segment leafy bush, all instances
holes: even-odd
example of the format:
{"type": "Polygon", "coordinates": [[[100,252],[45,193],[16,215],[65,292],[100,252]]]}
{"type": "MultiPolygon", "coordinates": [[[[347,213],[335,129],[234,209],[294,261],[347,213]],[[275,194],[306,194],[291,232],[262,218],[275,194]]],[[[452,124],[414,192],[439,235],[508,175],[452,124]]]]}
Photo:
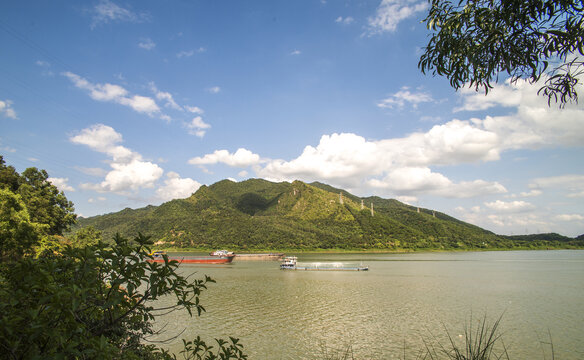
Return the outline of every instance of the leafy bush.
{"type": "MultiPolygon", "coordinates": [[[[132,240],[138,245],[130,245],[129,240],[117,235],[111,247],[102,242],[92,246],[77,248],[66,246],[61,253],[46,251],[36,258],[28,257],[8,264],[4,263],[0,273],[0,344],[5,358],[14,359],[175,359],[176,357],[146,342],[146,337],[154,333],[153,322],[157,316],[170,311],[185,310],[191,315],[199,315],[205,310],[199,301],[200,294],[213,280],[206,276],[202,279],[189,280],[177,272],[180,263],[166,259],[164,263],[147,262],[152,259],[149,238],[139,235],[132,240]],[[174,299],[172,306],[161,309],[154,306],[156,300],[169,295],[174,299]]],[[[183,355],[186,359],[245,359],[241,345],[233,338],[231,344],[220,340],[217,352],[198,338],[185,344],[183,355]]]]}

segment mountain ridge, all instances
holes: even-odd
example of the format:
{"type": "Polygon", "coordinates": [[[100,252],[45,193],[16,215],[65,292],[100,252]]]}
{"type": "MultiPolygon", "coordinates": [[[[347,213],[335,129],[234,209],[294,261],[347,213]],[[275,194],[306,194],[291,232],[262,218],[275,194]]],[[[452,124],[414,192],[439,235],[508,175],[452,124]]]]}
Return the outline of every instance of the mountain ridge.
{"type": "Polygon", "coordinates": [[[80,219],[78,227],[92,226],[103,232],[105,240],[117,233],[128,237],[140,232],[151,237],[159,247],[192,248],[224,248],[253,250],[266,249],[296,249],[300,250],[341,249],[417,250],[422,249],[480,249],[556,247],[583,246],[584,241],[563,237],[557,234],[529,238],[502,236],[434,210],[414,207],[392,199],[385,199],[374,196],[361,198],[341,189],[317,182],[308,184],[297,180],[292,182],[272,182],[261,179],[250,179],[240,182],[222,180],[209,186],[203,185],[188,198],[171,200],[160,205],[134,209],[127,208],[118,212],[80,219]]]}

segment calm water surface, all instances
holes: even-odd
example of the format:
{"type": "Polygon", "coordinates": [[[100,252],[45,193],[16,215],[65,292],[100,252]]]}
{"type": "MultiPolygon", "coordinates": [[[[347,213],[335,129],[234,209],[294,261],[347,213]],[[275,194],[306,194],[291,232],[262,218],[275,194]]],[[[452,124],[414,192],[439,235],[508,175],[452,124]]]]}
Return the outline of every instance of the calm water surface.
{"type": "MultiPolygon", "coordinates": [[[[237,262],[227,265],[183,265],[183,272],[211,275],[218,283],[211,284],[201,299],[207,311],[200,317],[191,318],[185,313],[174,313],[159,319],[156,326],[166,326],[166,337],[184,330],[181,338],[189,339],[200,335],[204,339],[239,337],[251,359],[323,359],[325,354],[350,347],[356,359],[404,359],[414,359],[424,348],[424,342],[445,341],[446,329],[457,340],[464,332],[465,323],[474,325],[486,315],[490,323],[503,314],[501,324],[502,336],[511,359],[552,359],[549,343],[551,337],[555,359],[584,359],[584,251],[531,251],[454,253],[298,255],[299,261],[337,261],[369,265],[370,272],[320,272],[280,271],[278,262],[237,262]]],[[[172,350],[180,349],[181,341],[167,345],[172,350]]]]}

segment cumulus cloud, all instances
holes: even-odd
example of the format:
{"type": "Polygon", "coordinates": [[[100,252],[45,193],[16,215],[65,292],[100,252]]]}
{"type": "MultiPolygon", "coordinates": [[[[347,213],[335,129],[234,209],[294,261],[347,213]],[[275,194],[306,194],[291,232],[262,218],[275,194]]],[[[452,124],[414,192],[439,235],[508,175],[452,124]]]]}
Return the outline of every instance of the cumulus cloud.
{"type": "Polygon", "coordinates": [[[535,209],[535,207],[533,204],[523,201],[516,201],[506,202],[499,200],[492,202],[485,202],[485,206],[490,209],[498,212],[511,213],[515,213],[526,212],[535,209]]]}
{"type": "Polygon", "coordinates": [[[189,134],[194,135],[198,137],[204,137],[205,134],[207,129],[208,129],[212,126],[204,122],[201,116],[196,116],[196,117],[186,124],[189,134]]]}
{"type": "Polygon", "coordinates": [[[164,186],[161,187],[156,190],[157,197],[162,201],[166,201],[174,199],[185,198],[189,196],[197,190],[201,185],[200,183],[190,178],[181,178],[179,174],[175,172],[167,172],[167,178],[164,182],[164,186]]]}
{"type": "MultiPolygon", "coordinates": [[[[498,161],[504,152],[514,149],[534,149],[545,147],[581,146],[584,141],[584,108],[580,105],[569,105],[563,110],[548,107],[546,99],[536,95],[538,87],[506,83],[498,85],[521,93],[521,100],[509,109],[509,114],[464,120],[454,119],[445,123],[432,126],[429,130],[414,132],[405,136],[378,140],[366,139],[356,134],[346,133],[323,135],[317,144],[306,146],[299,155],[290,159],[265,159],[252,167],[257,176],[276,181],[293,180],[322,181],[348,189],[371,190],[390,196],[419,196],[423,194],[453,198],[471,197],[506,193],[507,189],[501,183],[482,179],[463,179],[453,180],[440,170],[447,166],[457,166],[482,162],[498,161]]],[[[525,197],[541,195],[541,188],[557,185],[569,190],[570,197],[584,196],[584,175],[573,175],[563,177],[534,179],[530,185],[530,191],[518,195],[525,197]]],[[[525,202],[492,202],[487,209],[491,211],[498,209],[506,211],[528,210],[533,206],[525,202]]],[[[231,166],[231,162],[218,160],[230,156],[226,150],[195,158],[194,163],[207,166],[221,162],[231,166]]],[[[404,94],[394,98],[403,100],[405,105],[412,97],[404,94]]],[[[505,102],[500,96],[493,103],[505,102]]],[[[475,95],[463,94],[462,97],[475,95]]]]}
{"type": "Polygon", "coordinates": [[[403,167],[390,171],[386,177],[381,180],[375,179],[369,180],[367,184],[373,188],[388,190],[395,194],[428,194],[435,195],[447,198],[467,198],[482,195],[506,193],[505,187],[497,182],[490,182],[482,180],[466,181],[455,183],[442,174],[433,172],[428,168],[411,168],[403,167]]]}
{"type": "Polygon", "coordinates": [[[417,108],[418,104],[426,102],[432,102],[434,101],[431,95],[425,92],[411,92],[409,88],[404,86],[396,93],[391,95],[387,98],[380,101],[377,106],[381,108],[393,109],[395,107],[402,108],[405,106],[406,102],[411,104],[414,109],[417,108]]]}
{"type": "Polygon", "coordinates": [[[368,18],[368,29],[369,35],[379,34],[385,32],[394,32],[400,22],[417,14],[427,9],[428,4],[424,1],[412,0],[382,0],[377,9],[375,16],[368,18]]]}
{"type": "Polygon", "coordinates": [[[150,17],[147,13],[138,13],[126,8],[120,6],[109,0],[102,0],[91,10],[92,16],[92,20],[91,27],[92,29],[103,23],[106,24],[110,22],[130,22],[139,23],[149,21],[150,17]]]}
{"type": "MultiPolygon", "coordinates": [[[[320,142],[316,147],[307,146],[299,157],[290,161],[272,160],[259,171],[259,175],[275,179],[285,179],[304,178],[328,180],[349,187],[358,187],[365,181],[368,185],[378,188],[390,189],[402,192],[411,191],[415,188],[421,191],[434,191],[451,185],[443,175],[431,171],[429,167],[435,165],[450,165],[494,160],[498,159],[497,142],[497,135],[473,127],[470,123],[456,120],[443,125],[437,125],[425,133],[420,132],[401,138],[371,141],[355,134],[335,134],[322,136],[320,142]]],[[[500,185],[494,184],[486,188],[498,193],[503,190],[500,185]]],[[[465,185],[467,189],[481,186],[471,186],[472,182],[465,185]]]]}
{"type": "Polygon", "coordinates": [[[110,164],[111,170],[105,175],[105,179],[101,183],[95,184],[88,183],[80,185],[83,188],[103,192],[109,192],[124,193],[128,191],[134,191],[144,188],[150,188],[154,187],[155,183],[163,174],[163,170],[157,165],[149,161],[143,160],[141,155],[119,144],[122,142],[122,135],[118,133],[111,127],[102,124],[98,124],[82,130],[79,134],[69,137],[72,143],[88,146],[92,150],[106,154],[112,158],[110,164]]]}
{"type": "Polygon", "coordinates": [[[17,115],[15,111],[12,107],[12,101],[8,100],[3,100],[5,101],[0,100],[0,114],[8,118],[14,119],[18,119],[17,115]]]}
{"type": "Polygon", "coordinates": [[[260,156],[244,148],[239,148],[235,153],[231,153],[227,150],[217,150],[211,154],[207,154],[202,157],[195,157],[190,159],[187,163],[194,165],[211,165],[221,163],[234,167],[238,167],[242,168],[259,164],[261,160],[260,156]]]}
{"type": "Polygon", "coordinates": [[[358,135],[345,133],[341,134],[324,135],[317,146],[306,146],[301,155],[289,161],[278,159],[272,160],[264,159],[248,150],[240,149],[233,154],[226,150],[219,150],[201,157],[192,158],[189,163],[194,165],[205,166],[221,163],[235,167],[243,167],[252,166],[258,176],[276,181],[300,179],[325,181],[349,188],[367,187],[384,190],[402,196],[413,196],[417,194],[428,193],[450,197],[469,197],[478,195],[503,193],[507,190],[499,183],[480,180],[453,182],[444,175],[431,170],[430,166],[437,165],[467,163],[497,159],[498,154],[488,146],[483,144],[486,140],[493,141],[491,134],[485,134],[466,123],[458,121],[440,126],[426,133],[415,133],[405,138],[370,141],[358,135]]]}
{"type": "Polygon", "coordinates": [[[88,91],[91,98],[98,101],[111,102],[117,103],[132,108],[135,112],[144,113],[150,116],[158,115],[163,116],[160,109],[154,100],[149,97],[138,95],[129,95],[129,92],[124,88],[118,85],[106,83],[107,84],[93,84],[76,74],[69,72],[65,72],[62,74],[66,77],[78,88],[88,91]]]}
{"type": "Polygon", "coordinates": [[[490,107],[496,106],[511,107],[511,111],[508,115],[494,116],[487,116],[483,119],[473,119],[474,125],[486,131],[496,133],[501,140],[501,149],[537,149],[550,146],[580,146],[584,141],[584,126],[582,120],[584,116],[584,106],[580,104],[569,104],[563,109],[553,106],[548,106],[547,99],[537,94],[538,90],[545,78],[538,83],[530,84],[526,81],[508,82],[501,84],[496,84],[487,96],[467,91],[462,91],[461,96],[463,103],[462,109],[469,110],[476,108],[475,104],[485,103],[490,107]]]}
{"type": "Polygon", "coordinates": [[[207,90],[209,93],[216,94],[220,92],[221,90],[222,89],[218,86],[212,86],[214,87],[207,88],[207,90]]]}
{"type": "Polygon", "coordinates": [[[68,178],[61,178],[49,177],[47,180],[61,191],[67,191],[74,192],[75,190],[73,187],[68,184],[68,178]]]}
{"type": "Polygon", "coordinates": [[[294,50],[289,54],[292,55],[300,55],[301,53],[301,51],[296,49],[294,50]]]}

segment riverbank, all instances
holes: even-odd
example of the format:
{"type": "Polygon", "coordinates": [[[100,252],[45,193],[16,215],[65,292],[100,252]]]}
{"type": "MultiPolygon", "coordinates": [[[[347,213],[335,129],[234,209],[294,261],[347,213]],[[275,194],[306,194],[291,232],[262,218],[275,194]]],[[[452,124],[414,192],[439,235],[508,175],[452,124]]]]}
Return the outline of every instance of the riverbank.
{"type": "MultiPolygon", "coordinates": [[[[299,254],[394,254],[417,253],[435,253],[458,252],[476,252],[499,251],[522,251],[527,250],[532,251],[561,250],[584,250],[584,246],[574,247],[525,247],[503,248],[454,248],[448,249],[444,248],[428,249],[364,249],[360,248],[350,249],[337,248],[327,249],[299,249],[295,248],[281,249],[242,249],[230,248],[229,250],[236,253],[255,254],[277,253],[292,254],[290,253],[299,254]]],[[[166,247],[162,248],[152,248],[156,250],[164,250],[168,252],[185,253],[209,253],[217,249],[201,248],[189,248],[166,247]]]]}

